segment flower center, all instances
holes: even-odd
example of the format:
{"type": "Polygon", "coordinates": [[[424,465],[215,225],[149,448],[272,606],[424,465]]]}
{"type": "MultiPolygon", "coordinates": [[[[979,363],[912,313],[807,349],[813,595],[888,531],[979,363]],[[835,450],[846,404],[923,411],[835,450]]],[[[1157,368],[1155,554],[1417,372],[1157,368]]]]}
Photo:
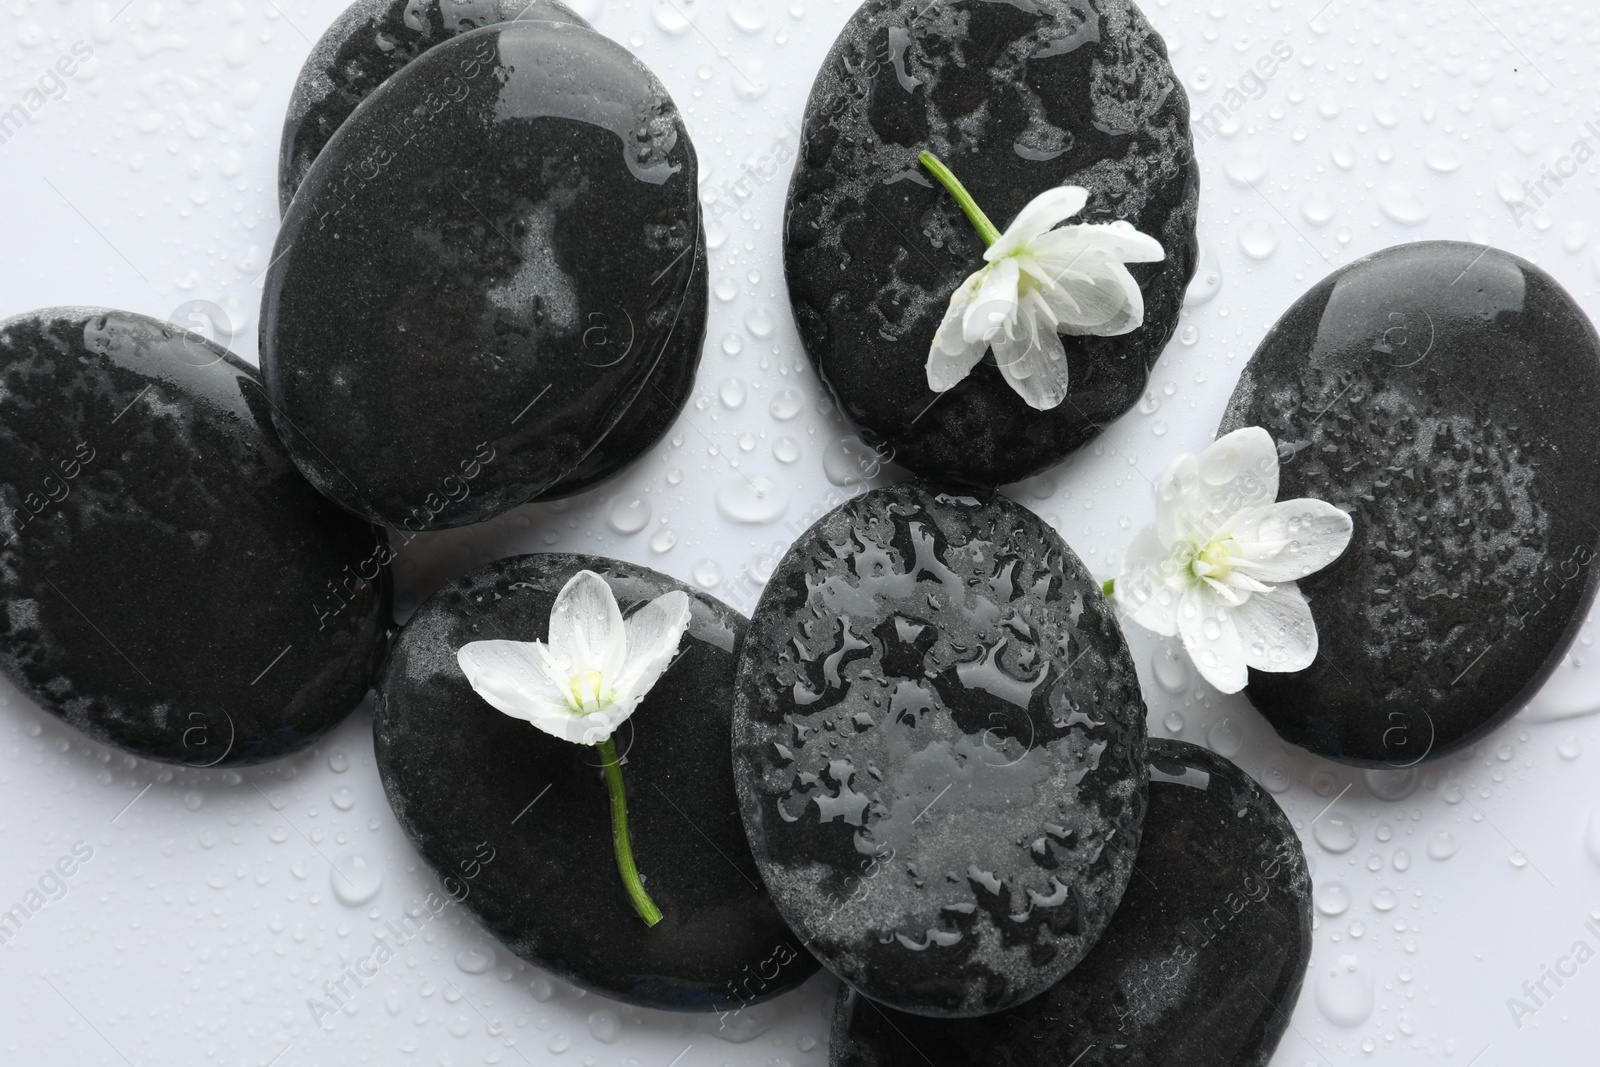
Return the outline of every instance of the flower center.
{"type": "Polygon", "coordinates": [[[610,703],[602,673],[598,671],[586,671],[573,676],[569,682],[569,703],[577,715],[588,715],[597,712],[610,703]]]}
{"type": "Polygon", "coordinates": [[[1197,553],[1191,566],[1192,573],[1198,578],[1209,578],[1222,582],[1235,570],[1229,560],[1233,555],[1233,538],[1224,538],[1212,541],[1197,553]]]}

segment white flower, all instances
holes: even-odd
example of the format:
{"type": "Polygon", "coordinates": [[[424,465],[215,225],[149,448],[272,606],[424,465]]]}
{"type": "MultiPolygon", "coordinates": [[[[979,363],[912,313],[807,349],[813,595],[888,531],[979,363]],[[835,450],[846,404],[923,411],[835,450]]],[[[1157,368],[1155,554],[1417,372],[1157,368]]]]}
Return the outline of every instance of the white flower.
{"type": "Polygon", "coordinates": [[[1318,639],[1310,608],[1295,582],[1333,563],[1346,549],[1354,530],[1350,516],[1326,502],[1311,498],[1277,502],[1280,462],[1271,436],[1261,427],[1248,427],[1225,435],[1197,456],[1187,453],[1176,458],[1156,484],[1157,522],[1141,531],[1128,548],[1115,587],[1116,600],[1138,624],[1165,636],[1178,635],[1203,677],[1222,693],[1238,692],[1247,684],[1247,666],[1272,673],[1305,670],[1317,657],[1318,639]]]}
{"type": "Polygon", "coordinates": [[[1141,290],[1123,263],[1161,261],[1165,254],[1159,242],[1125,222],[1054,227],[1083,209],[1089,193],[1081,187],[1067,186],[1049,189],[1029,203],[985,253],[986,266],[970,276],[952,296],[948,310],[934,338],[926,368],[929,389],[946,392],[964,379],[992,347],[1005,380],[1031,407],[1048,411],[1067,397],[1069,373],[1060,333],[1111,336],[1129,332],[1143,324],[1144,308],[1141,290]]]}
{"type": "Polygon", "coordinates": [[[568,581],[555,600],[549,621],[548,642],[497,640],[472,642],[458,649],[458,663],[475,691],[491,706],[565,740],[588,745],[603,743],[635,710],[672,661],[690,621],[689,598],[676,590],[654,599],[624,621],[615,598],[605,580],[590,570],[581,570],[568,581]]]}

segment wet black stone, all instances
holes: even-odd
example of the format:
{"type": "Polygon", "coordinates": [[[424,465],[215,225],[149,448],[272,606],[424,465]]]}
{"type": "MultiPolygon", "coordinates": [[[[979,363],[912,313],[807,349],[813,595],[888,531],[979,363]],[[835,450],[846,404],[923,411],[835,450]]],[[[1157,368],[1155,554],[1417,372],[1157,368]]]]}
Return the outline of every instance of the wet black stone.
{"type": "Polygon", "coordinates": [[[280,146],[279,175],[280,213],[286,214],[295,193],[319,154],[356,107],[389,78],[432,47],[472,29],[516,19],[531,21],[557,21],[587,27],[588,23],[558,0],[355,0],[318,40],[302,69],[290,99],[280,146]]]}
{"type": "Polygon", "coordinates": [[[831,1067],[988,1067],[997,1063],[1012,1067],[1262,1067],[1269,1062],[1295,1008],[1311,954],[1311,881],[1295,830],[1269,795],[1235,765],[1194,744],[1151,739],[1149,800],[1135,875],[1104,936],[1078,968],[1044,994],[1017,1008],[975,1020],[930,1020],[877,1006],[846,986],[836,1006],[830,1050],[831,1067]]]}
{"type": "Polygon", "coordinates": [[[364,697],[385,646],[390,619],[387,553],[372,528],[332,506],[298,475],[274,429],[264,390],[254,369],[199,336],[133,313],[60,307],[0,322],[0,628],[0,668],[41,707],[102,742],[150,759],[201,766],[257,763],[295,751],[337,725],[364,697]]]}
{"type": "Polygon", "coordinates": [[[1134,405],[1173,329],[1198,254],[1194,230],[1198,193],[1186,94],[1167,61],[1165,44],[1128,0],[1030,0],[1026,4],[957,0],[930,6],[922,0],[867,0],[847,24],[813,87],[804,122],[802,151],[789,192],[784,255],[790,293],[803,343],[841,407],[870,443],[920,475],[986,485],[1020,480],[1056,463],[1134,405]],[[1079,222],[1127,220],[1163,243],[1165,263],[1129,265],[1145,294],[1146,324],[1121,338],[1064,337],[1071,376],[1069,400],[1049,412],[1034,411],[1005,384],[991,352],[964,382],[942,397],[926,388],[925,366],[932,338],[956,287],[982,264],[983,244],[950,196],[919,168],[916,154],[924,147],[944,159],[1002,230],[1028,201],[1053,185],[1080,184],[1092,193],[1079,222]]]}
{"type": "Polygon", "coordinates": [[[1001,496],[978,499],[941,495],[916,483],[867,492],[826,516],[799,539],[776,569],[757,608],[741,660],[734,718],[734,764],[741,809],[758,865],[780,911],[827,968],[884,1003],[921,1014],[970,1017],[1017,1004],[1053,985],[1082,958],[1104,929],[1130,877],[1145,803],[1145,711],[1132,663],[1113,613],[1071,549],[1036,516],[1001,496]]]}
{"type": "Polygon", "coordinates": [[[518,21],[480,28],[436,44],[382,84],[335,134],[309,171],[285,218],[266,285],[261,338],[263,369],[282,430],[309,443],[292,451],[313,484],[351,511],[387,525],[429,530],[479,521],[544,494],[563,495],[599,481],[657,441],[688,394],[704,334],[705,278],[695,156],[679,115],[661,84],[623,48],[578,25],[518,21]]]}
{"type": "Polygon", "coordinates": [[[598,993],[650,1008],[732,1011],[794,987],[817,970],[762,890],[737,813],[728,755],[735,659],[747,625],[744,618],[714,598],[654,571],[594,556],[533,555],[500,560],[430,597],[401,631],[379,687],[374,733],[379,768],[392,809],[418,850],[439,875],[466,885],[465,905],[516,955],[598,993]],[[623,758],[631,838],[638,867],[665,919],[652,929],[638,919],[623,888],[612,853],[608,798],[595,749],[563,741],[491,708],[472,690],[456,663],[459,646],[482,639],[543,640],[556,593],[576,571],[587,568],[607,578],[625,614],[652,598],[678,588],[690,595],[693,620],[678,657],[614,739],[623,758]],[[494,853],[492,862],[477,864],[483,844],[494,853]]]}
{"type": "Polygon", "coordinates": [[[1348,265],[1310,289],[1268,333],[1242,375],[1220,429],[1260,424],[1275,437],[1282,455],[1280,499],[1308,496],[1327,500],[1353,514],[1351,546],[1335,565],[1302,581],[1320,636],[1320,656],[1308,670],[1293,675],[1251,671],[1247,695],[1284,739],[1333,759],[1364,766],[1404,766],[1448,754],[1481,739],[1526,703],[1559,664],[1587,614],[1597,586],[1593,560],[1600,551],[1600,454],[1593,439],[1600,412],[1600,339],[1584,313],[1549,274],[1507,252],[1456,242],[1424,242],[1391,248],[1348,265]]]}

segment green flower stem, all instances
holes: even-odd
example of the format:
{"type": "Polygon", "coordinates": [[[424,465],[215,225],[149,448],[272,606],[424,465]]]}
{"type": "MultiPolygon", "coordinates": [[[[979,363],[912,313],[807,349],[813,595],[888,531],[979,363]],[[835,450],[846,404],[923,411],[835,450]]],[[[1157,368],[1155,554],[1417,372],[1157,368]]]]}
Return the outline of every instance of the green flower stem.
{"type": "Polygon", "coordinates": [[[1115,584],[1115,579],[1109,579],[1102,583],[1102,594],[1108,598],[1114,596],[1115,584]]]}
{"type": "Polygon", "coordinates": [[[633,856],[629,836],[624,785],[614,742],[608,739],[596,745],[602,760],[609,794],[615,859],[625,887],[636,910],[647,925],[653,927],[664,917],[643,886],[633,856]]]}
{"type": "Polygon", "coordinates": [[[918,157],[922,165],[931,172],[957,202],[987,246],[992,246],[1001,236],[1000,230],[993,224],[949,168],[930,152],[922,151],[918,157]]]}

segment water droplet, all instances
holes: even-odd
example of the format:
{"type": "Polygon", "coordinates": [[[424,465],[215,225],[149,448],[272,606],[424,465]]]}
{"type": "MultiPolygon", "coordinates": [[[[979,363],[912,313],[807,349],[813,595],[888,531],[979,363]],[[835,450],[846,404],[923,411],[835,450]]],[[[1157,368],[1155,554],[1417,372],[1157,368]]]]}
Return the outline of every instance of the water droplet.
{"type": "Polygon", "coordinates": [[[678,539],[675,533],[669,528],[663,527],[653,534],[649,542],[650,549],[657,554],[662,554],[671,550],[677,543],[678,539]]]}
{"type": "Polygon", "coordinates": [[[714,292],[719,301],[730,302],[738,295],[738,284],[731,278],[725,276],[718,279],[713,288],[714,292]]]}
{"type": "Polygon", "coordinates": [[[1260,777],[1261,784],[1270,792],[1277,794],[1281,794],[1287,791],[1292,785],[1292,780],[1289,771],[1280,764],[1272,763],[1263,767],[1260,777]]]}
{"type": "Polygon", "coordinates": [[[1152,661],[1152,670],[1158,684],[1166,693],[1177,694],[1186,690],[1191,683],[1192,673],[1187,655],[1179,648],[1164,644],[1155,651],[1152,661]]]}
{"type": "Polygon", "coordinates": [[[184,793],[182,801],[185,808],[191,811],[197,811],[203,806],[203,795],[197,791],[191,790],[184,793]]]}
{"type": "Polygon", "coordinates": [[[343,750],[335,750],[328,756],[328,766],[335,773],[343,773],[348,770],[350,765],[348,757],[343,750]]]}
{"type": "Polygon", "coordinates": [[[781,463],[790,464],[797,462],[801,454],[799,445],[793,437],[785,436],[775,440],[772,449],[774,457],[781,463]]]}
{"type": "Polygon", "coordinates": [[[1596,866],[1600,866],[1600,809],[1591,814],[1587,822],[1584,835],[1584,847],[1589,858],[1596,866]]]}
{"type": "Polygon", "coordinates": [[[743,350],[744,344],[743,338],[738,333],[728,333],[721,342],[722,351],[729,356],[736,356],[743,350]]]}
{"type": "Polygon", "coordinates": [[[728,14],[730,19],[739,30],[752,34],[760,32],[768,23],[768,15],[763,0],[728,0],[728,14]]]}
{"type": "Polygon", "coordinates": [[[695,565],[692,571],[692,579],[703,588],[710,589],[719,584],[722,578],[722,569],[716,561],[711,559],[703,559],[695,565]]]}
{"type": "Polygon", "coordinates": [[[1347,852],[1356,845],[1360,836],[1359,828],[1353,818],[1341,809],[1335,809],[1327,812],[1316,821],[1313,827],[1313,837],[1322,848],[1329,853],[1340,854],[1347,852]]]}
{"type": "Polygon", "coordinates": [[[1395,893],[1387,888],[1380,888],[1373,893],[1371,900],[1371,905],[1377,912],[1386,913],[1395,909],[1398,904],[1398,899],[1395,893]]]}
{"type": "Polygon", "coordinates": [[[779,421],[788,421],[794,418],[801,410],[803,406],[803,401],[800,394],[793,389],[785,389],[774,398],[769,406],[769,411],[773,418],[779,421]]]}
{"type": "Polygon", "coordinates": [[[1408,870],[1411,864],[1411,857],[1409,851],[1403,848],[1396,850],[1392,860],[1392,864],[1395,870],[1402,872],[1408,870]]]}
{"type": "Polygon", "coordinates": [[[608,1044],[615,1043],[620,1033],[621,1025],[620,1020],[616,1013],[610,1010],[601,1009],[589,1014],[587,1022],[590,1032],[596,1040],[608,1044]]]}
{"type": "Polygon", "coordinates": [[[854,436],[835,440],[824,449],[823,462],[825,476],[833,484],[840,487],[859,485],[881,473],[882,461],[879,455],[854,436]]]}
{"type": "Polygon", "coordinates": [[[616,533],[626,536],[638,533],[648,525],[652,514],[652,507],[646,498],[636,496],[624,495],[616,498],[608,510],[607,523],[616,533]]]}
{"type": "Polygon", "coordinates": [[[1201,244],[1194,275],[1186,291],[1183,302],[1183,307],[1193,307],[1205,304],[1216,296],[1223,283],[1223,276],[1216,256],[1207,245],[1201,244]]]}
{"type": "Polygon", "coordinates": [[[1172,711],[1167,714],[1163,721],[1165,727],[1171,734],[1178,734],[1182,732],[1185,726],[1185,721],[1182,715],[1176,711],[1172,711]]]}
{"type": "Polygon", "coordinates": [[[1410,187],[1401,183],[1391,183],[1386,185],[1379,198],[1380,208],[1387,217],[1396,222],[1405,225],[1419,225],[1427,220],[1431,214],[1431,210],[1421,199],[1418,193],[1410,187]]]}
{"type": "Polygon", "coordinates": [[[1186,324],[1180,329],[1178,334],[1180,342],[1186,346],[1191,346],[1198,342],[1199,336],[1199,332],[1196,326],[1192,324],[1186,324]]]}
{"type": "Polygon", "coordinates": [[[750,477],[735,475],[725,480],[716,491],[715,498],[717,509],[726,520],[736,523],[765,523],[775,521],[786,512],[788,505],[788,494],[770,479],[761,475],[750,477]]]}
{"type": "Polygon", "coordinates": [[[672,35],[681,35],[690,29],[701,5],[697,0],[648,0],[654,22],[663,31],[672,35]]]}
{"type": "Polygon", "coordinates": [[[1452,145],[1437,142],[1428,146],[1424,152],[1424,161],[1429,168],[1439,173],[1452,173],[1463,164],[1460,155],[1452,145]]]}
{"type": "Polygon", "coordinates": [[[1427,849],[1428,856],[1437,861],[1446,861],[1459,851],[1459,846],[1453,834],[1447,830],[1441,830],[1428,842],[1427,849]]]}
{"type": "Polygon", "coordinates": [[[561,1054],[571,1047],[571,1038],[564,1032],[557,1032],[550,1040],[547,1044],[547,1051],[556,1054],[561,1054]]]}
{"type": "Polygon", "coordinates": [[[345,853],[333,861],[330,873],[331,886],[334,896],[346,906],[359,907],[371,902],[379,893],[383,884],[383,873],[379,865],[358,853],[345,853]]]}
{"type": "Polygon", "coordinates": [[[1575,760],[1580,756],[1582,751],[1580,743],[1576,736],[1568,736],[1559,745],[1557,751],[1562,758],[1568,760],[1575,760]]]}
{"type": "Polygon", "coordinates": [[[333,789],[330,794],[330,800],[334,807],[341,811],[348,811],[352,809],[355,803],[355,794],[350,787],[341,785],[333,789]]]}
{"type": "Polygon", "coordinates": [[[1279,239],[1276,229],[1268,220],[1257,219],[1245,224],[1239,231],[1238,240],[1241,250],[1249,257],[1256,260],[1266,260],[1278,249],[1279,239]]]}
{"type": "Polygon", "coordinates": [[[731,410],[737,410],[743,406],[748,396],[748,391],[744,382],[735,376],[723,382],[719,389],[719,398],[724,406],[731,410]]]}
{"type": "Polygon", "coordinates": [[[1314,899],[1317,910],[1323,914],[1331,917],[1343,914],[1350,907],[1351,897],[1348,888],[1339,883],[1330,883],[1315,888],[1314,899]]]}
{"type": "Polygon", "coordinates": [[[1374,1005],[1375,982],[1372,973],[1362,965],[1356,955],[1343,955],[1330,965],[1325,964],[1319,969],[1315,996],[1317,1005],[1324,1017],[1334,1024],[1345,1027],[1359,1026],[1371,1016],[1374,1005]]]}
{"type": "Polygon", "coordinates": [[[529,981],[528,987],[530,996],[537,1002],[543,1003],[551,1000],[555,993],[555,988],[550,978],[544,975],[537,975],[529,981]]]}
{"type": "Polygon", "coordinates": [[[1248,144],[1224,164],[1224,172],[1229,181],[1240,188],[1252,187],[1266,176],[1268,169],[1267,161],[1258,148],[1248,144]]]}
{"type": "Polygon", "coordinates": [[[1520,869],[1525,867],[1528,862],[1526,856],[1519,850],[1513,850],[1508,858],[1511,865],[1515,868],[1520,869]]]}
{"type": "Polygon", "coordinates": [[[496,958],[495,952],[490,947],[474,945],[459,950],[454,957],[456,965],[465,974],[484,974],[494,966],[496,958]]]}
{"type": "Polygon", "coordinates": [[[1212,725],[1207,734],[1207,745],[1217,754],[1230,759],[1239,752],[1243,744],[1244,732],[1239,723],[1231,717],[1225,717],[1212,725]]]}
{"type": "Polygon", "coordinates": [[[1336,211],[1332,198],[1326,191],[1314,190],[1303,199],[1301,206],[1301,214],[1308,222],[1318,226],[1325,225],[1333,219],[1336,211]]]}
{"type": "Polygon", "coordinates": [[[1364,778],[1368,789],[1376,799],[1388,801],[1400,801],[1411,795],[1416,789],[1420,780],[1419,770],[1415,767],[1403,769],[1369,769],[1364,772],[1364,778]]]}
{"type": "Polygon", "coordinates": [[[754,309],[746,317],[746,327],[753,337],[760,339],[768,338],[773,333],[775,326],[773,315],[766,306],[762,305],[754,309]]]}

